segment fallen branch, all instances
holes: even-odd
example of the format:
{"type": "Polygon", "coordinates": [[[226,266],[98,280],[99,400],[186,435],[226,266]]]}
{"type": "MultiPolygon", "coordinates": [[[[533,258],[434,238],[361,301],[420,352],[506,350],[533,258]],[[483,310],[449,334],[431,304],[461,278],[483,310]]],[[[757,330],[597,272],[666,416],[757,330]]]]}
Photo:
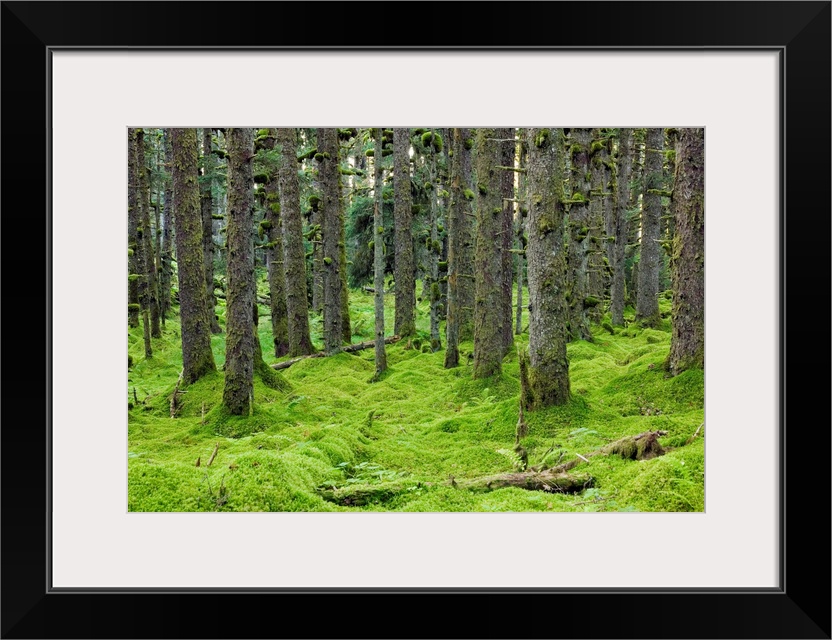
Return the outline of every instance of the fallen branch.
{"type": "Polygon", "coordinates": [[[207,466],[211,466],[212,463],[216,457],[219,447],[219,442],[217,442],[216,444],[215,442],[215,447],[206,465],[207,466]]]}
{"type": "Polygon", "coordinates": [[[698,435],[700,431],[704,425],[704,422],[702,422],[691,437],[687,439],[685,443],[686,445],[692,443],[693,441],[698,435]]]}
{"type": "Polygon", "coordinates": [[[170,417],[174,418],[176,413],[178,409],[177,399],[177,395],[180,393],[179,388],[181,383],[183,379],[184,368],[180,373],[171,398],[170,403],[170,417]]]}
{"type": "MultiPolygon", "coordinates": [[[[278,370],[287,368],[300,361],[311,358],[318,358],[327,356],[326,352],[318,352],[318,353],[302,356],[270,365],[274,369],[278,370]]],[[[343,352],[349,352],[349,353],[371,348],[375,346],[375,340],[371,340],[365,342],[357,343],[345,346],[340,350],[343,352]]],[[[385,344],[391,344],[400,340],[399,336],[396,335],[385,338],[385,344]]]]}

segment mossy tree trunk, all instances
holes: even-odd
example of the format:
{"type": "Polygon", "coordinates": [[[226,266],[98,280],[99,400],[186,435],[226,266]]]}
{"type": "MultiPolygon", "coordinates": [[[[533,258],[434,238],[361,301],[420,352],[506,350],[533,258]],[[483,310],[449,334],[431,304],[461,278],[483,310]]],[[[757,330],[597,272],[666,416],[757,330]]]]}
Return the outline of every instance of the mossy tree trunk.
{"type": "MultiPolygon", "coordinates": [[[[512,300],[513,278],[513,264],[514,260],[512,251],[514,220],[514,190],[515,174],[514,170],[502,169],[499,176],[500,180],[501,203],[503,210],[500,238],[501,276],[501,330],[503,341],[503,355],[507,354],[513,345],[513,309],[512,300]]],[[[514,168],[516,151],[515,128],[500,128],[495,130],[496,137],[502,140],[501,145],[499,166],[514,168]]]]}
{"type": "Polygon", "coordinates": [[[649,128],[647,133],[645,156],[643,199],[642,203],[641,222],[640,252],[636,306],[636,320],[647,326],[657,326],[660,321],[658,304],[659,282],[659,272],[661,263],[660,230],[661,214],[662,210],[660,193],[663,186],[662,174],[664,134],[662,128],[649,128]]]}
{"type": "MultiPolygon", "coordinates": [[[[339,245],[339,253],[341,288],[342,343],[346,344],[350,344],[352,340],[350,312],[349,305],[349,293],[347,273],[346,231],[345,228],[346,214],[348,203],[342,184],[343,180],[339,170],[338,180],[339,190],[339,226],[340,230],[339,245]]],[[[339,165],[340,167],[341,149],[340,138],[336,135],[336,143],[339,153],[339,165]]]]}
{"type": "Polygon", "coordinates": [[[161,330],[158,297],[158,284],[150,212],[150,182],[145,151],[145,135],[143,129],[137,129],[136,151],[137,159],[138,185],[139,189],[138,198],[141,204],[141,219],[144,261],[144,276],[146,291],[146,299],[150,314],[151,336],[156,338],[161,337],[161,330]]]}
{"type": "Polygon", "coordinates": [[[633,258],[631,270],[625,270],[625,288],[627,295],[626,304],[636,307],[639,277],[638,272],[639,260],[634,257],[640,257],[641,210],[643,205],[644,167],[647,129],[643,128],[633,129],[633,152],[631,183],[632,188],[631,199],[627,209],[633,212],[628,223],[628,234],[627,259],[633,258]]]}
{"type": "Polygon", "coordinates": [[[215,157],[212,151],[212,128],[204,128],[202,138],[203,164],[203,178],[201,186],[201,205],[204,269],[206,285],[208,314],[211,325],[211,333],[218,334],[222,332],[215,313],[216,301],[214,294],[214,255],[213,224],[214,206],[212,193],[213,180],[216,169],[215,157]]]}
{"type": "Polygon", "coordinates": [[[151,207],[154,212],[154,224],[153,233],[156,280],[157,284],[156,288],[158,311],[161,325],[164,326],[164,305],[161,298],[162,278],[162,188],[161,129],[155,129],[150,139],[150,146],[152,153],[152,160],[154,167],[154,171],[149,173],[151,207]],[[154,175],[158,176],[156,180],[153,179],[154,175]]]}
{"type": "Polygon", "coordinates": [[[502,171],[496,168],[500,163],[502,155],[496,129],[482,128],[477,130],[477,235],[475,261],[474,348],[473,378],[478,379],[501,373],[504,345],[502,330],[503,314],[503,287],[501,245],[504,214],[501,189],[502,171]]]}
{"type": "Polygon", "coordinates": [[[228,249],[227,270],[226,342],[225,381],[223,392],[223,404],[232,415],[246,415],[250,413],[253,388],[253,374],[255,350],[255,337],[253,329],[254,277],[253,244],[253,183],[251,163],[254,155],[254,131],[249,128],[227,128],[228,168],[228,213],[227,236],[228,249]]]}
{"type": "Polygon", "coordinates": [[[296,157],[296,134],[294,129],[288,128],[274,129],[277,144],[282,148],[282,161],[278,170],[281,220],[285,278],[287,325],[289,348],[288,353],[292,356],[308,355],[315,352],[311,341],[308,315],[309,309],[307,293],[306,264],[303,241],[303,226],[300,208],[298,175],[296,157]]]}
{"type": "Polygon", "coordinates": [[[613,326],[623,326],[624,322],[623,314],[625,303],[625,266],[626,250],[629,228],[628,208],[630,201],[630,183],[632,171],[632,161],[633,131],[629,128],[620,128],[619,135],[616,184],[615,189],[616,196],[614,222],[612,232],[614,238],[612,263],[613,275],[611,290],[611,321],[613,326]]]}
{"type": "Polygon", "coordinates": [[[160,311],[163,325],[171,305],[171,289],[172,271],[174,214],[172,169],[173,163],[173,151],[169,129],[163,129],[163,136],[165,164],[167,168],[164,189],[164,200],[162,246],[162,268],[160,276],[160,311]]]}
{"type": "Polygon", "coordinates": [[[382,129],[376,127],[374,139],[374,181],[373,185],[374,197],[373,237],[374,249],[374,285],[375,377],[380,376],[387,368],[387,360],[384,336],[384,255],[383,222],[383,175],[382,162],[383,154],[382,129]]]}
{"type": "Polygon", "coordinates": [[[600,128],[592,129],[592,139],[590,149],[590,173],[591,179],[590,202],[590,221],[588,243],[588,296],[594,302],[594,306],[588,307],[587,314],[590,320],[597,323],[601,321],[603,307],[601,302],[605,297],[605,281],[606,267],[604,263],[606,249],[603,238],[605,227],[605,213],[604,208],[608,186],[606,182],[607,164],[609,160],[609,139],[600,128]]]}
{"type": "Polygon", "coordinates": [[[342,343],[342,289],[340,252],[341,230],[342,224],[339,201],[340,196],[337,128],[319,128],[317,132],[318,142],[318,152],[315,157],[318,164],[318,173],[321,190],[323,253],[323,336],[326,353],[332,354],[339,351],[342,343]]]}
{"type": "Polygon", "coordinates": [[[198,180],[198,145],[196,129],[169,129],[172,149],[172,165],[176,234],[175,232],[180,305],[182,354],[183,358],[183,381],[187,384],[193,383],[206,374],[217,369],[211,348],[210,321],[208,315],[207,295],[204,271],[204,260],[198,180]]]}
{"type": "Polygon", "coordinates": [[[590,201],[591,179],[589,157],[592,135],[592,129],[575,128],[570,130],[571,180],[572,195],[569,199],[569,244],[568,263],[571,286],[569,297],[571,335],[573,339],[592,341],[588,312],[598,301],[590,295],[589,284],[589,256],[591,237],[590,201]]]}
{"type": "Polygon", "coordinates": [[[138,180],[136,162],[136,139],[135,129],[129,129],[128,134],[128,326],[135,328],[139,327],[141,306],[140,293],[140,282],[143,262],[142,245],[138,236],[140,212],[138,198],[138,180]]]}
{"type": "Polygon", "coordinates": [[[565,296],[567,285],[566,253],[563,242],[565,214],[563,200],[562,158],[563,130],[530,128],[527,133],[528,149],[528,242],[526,250],[529,296],[529,339],[528,392],[523,400],[526,409],[531,410],[566,403],[570,396],[569,367],[566,353],[567,333],[566,328],[569,312],[565,296]]]}
{"type": "Polygon", "coordinates": [[[667,368],[674,376],[689,368],[704,368],[704,286],[704,128],[686,128],[681,130],[676,147],[676,170],[672,201],[675,223],[675,233],[671,262],[673,301],[673,330],[667,368]]]}
{"type": "Polygon", "coordinates": [[[393,137],[394,175],[395,266],[395,306],[394,333],[404,338],[415,335],[415,284],[413,238],[412,233],[412,206],[410,164],[409,151],[410,145],[409,128],[394,128],[393,137]]]}
{"type": "Polygon", "coordinates": [[[153,356],[150,323],[150,299],[146,267],[146,252],[149,240],[145,237],[151,232],[145,225],[143,209],[144,205],[141,190],[140,170],[138,160],[139,129],[133,129],[131,139],[131,151],[135,180],[135,204],[137,213],[136,244],[134,255],[136,260],[138,291],[138,295],[142,318],[144,348],[146,360],[153,356]]]}
{"type": "Polygon", "coordinates": [[[428,196],[430,200],[429,218],[430,236],[430,250],[428,254],[429,264],[428,268],[429,278],[425,278],[429,287],[430,313],[430,333],[431,351],[435,352],[441,349],[441,340],[439,326],[440,322],[439,309],[441,302],[441,289],[439,281],[439,263],[442,251],[442,247],[439,237],[438,202],[437,202],[439,187],[438,182],[439,178],[437,170],[436,150],[434,146],[430,151],[430,162],[429,181],[431,186],[428,190],[428,196]]]}
{"type": "MultiPolygon", "coordinates": [[[[267,270],[270,296],[270,312],[273,342],[273,352],[276,358],[289,354],[288,316],[287,309],[282,226],[282,213],[278,183],[275,166],[269,165],[264,188],[266,205],[263,220],[260,226],[265,242],[265,259],[268,266],[267,270]]],[[[275,130],[268,130],[268,135],[261,142],[264,150],[271,151],[275,148],[275,130]]]]}
{"type": "MultiPolygon", "coordinates": [[[[515,226],[516,276],[516,308],[515,335],[522,335],[523,305],[523,290],[526,242],[525,221],[528,214],[528,188],[527,173],[520,173],[518,182],[519,186],[517,200],[521,203],[518,209],[515,226]]],[[[526,131],[522,128],[518,133],[519,146],[518,157],[520,167],[527,168],[528,158],[526,131]]]]}
{"type": "Polygon", "coordinates": [[[468,323],[467,339],[470,339],[472,275],[471,255],[472,217],[470,209],[474,195],[470,188],[472,136],[471,128],[453,128],[450,133],[451,139],[450,144],[453,154],[450,158],[450,177],[449,181],[450,203],[448,217],[448,288],[447,300],[445,368],[453,368],[459,365],[459,344],[462,339],[463,325],[466,318],[468,323]],[[467,301],[468,309],[463,308],[467,301]]]}

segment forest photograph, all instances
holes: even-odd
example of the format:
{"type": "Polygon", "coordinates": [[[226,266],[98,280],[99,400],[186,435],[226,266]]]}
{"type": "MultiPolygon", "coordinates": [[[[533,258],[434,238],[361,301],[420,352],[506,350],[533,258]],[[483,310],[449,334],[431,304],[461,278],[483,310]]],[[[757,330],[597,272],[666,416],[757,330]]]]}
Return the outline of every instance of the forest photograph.
{"type": "Polygon", "coordinates": [[[127,128],[127,509],[136,512],[705,512],[704,355],[705,351],[704,128],[667,127],[523,128],[308,128],[127,128]]]}

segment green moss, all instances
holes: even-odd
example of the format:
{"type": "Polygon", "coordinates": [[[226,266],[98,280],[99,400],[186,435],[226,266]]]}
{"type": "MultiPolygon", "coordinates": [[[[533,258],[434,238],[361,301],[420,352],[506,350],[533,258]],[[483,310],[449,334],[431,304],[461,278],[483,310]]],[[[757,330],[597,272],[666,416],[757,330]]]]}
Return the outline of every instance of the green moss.
{"type": "Polygon", "coordinates": [[[308,199],[308,203],[312,210],[317,211],[321,201],[317,195],[310,195],[308,199]]]}
{"type": "Polygon", "coordinates": [[[431,182],[428,181],[423,184],[425,190],[428,191],[432,190],[434,186],[431,182]]]}
{"type": "Polygon", "coordinates": [[[470,137],[464,140],[464,146],[466,150],[470,150],[473,149],[474,145],[474,139],[470,137]]]}
{"type": "Polygon", "coordinates": [[[333,262],[332,258],[328,256],[325,256],[323,259],[324,264],[328,266],[330,266],[333,262]]]}
{"type": "Polygon", "coordinates": [[[463,195],[466,200],[470,201],[474,200],[475,196],[474,192],[470,189],[466,189],[463,191],[463,195]]]}
{"type": "Polygon", "coordinates": [[[533,142],[537,148],[543,148],[549,144],[551,137],[551,133],[549,129],[541,129],[536,135],[533,142]]]}
{"type": "Polygon", "coordinates": [[[325,157],[324,154],[320,153],[315,153],[314,156],[314,160],[320,163],[321,162],[323,161],[325,157]]]}
{"type": "Polygon", "coordinates": [[[480,194],[484,196],[488,195],[488,190],[487,186],[483,183],[477,183],[477,188],[480,194]]]}
{"type": "Polygon", "coordinates": [[[128,306],[128,311],[140,311],[141,309],[141,305],[136,303],[129,303],[128,306]]]}
{"type": "MultiPolygon", "coordinates": [[[[522,440],[531,464],[583,455],[623,437],[658,428],[669,431],[662,440],[668,454],[642,463],[611,456],[595,456],[581,468],[596,480],[593,492],[584,496],[508,489],[476,494],[448,485],[450,475],[458,481],[512,471],[512,462],[497,450],[510,450],[514,444],[519,388],[519,365],[516,357],[504,360],[503,373],[488,380],[472,381],[467,360],[473,349],[471,341],[460,344],[461,366],[449,371],[443,368],[444,351],[434,352],[429,342],[428,300],[423,301],[416,315],[416,337],[386,346],[391,373],[377,383],[368,383],[374,372],[373,349],[304,360],[281,372],[290,390],[273,389],[255,376],[253,415],[245,417],[226,416],[221,409],[223,377],[219,371],[187,387],[175,420],[170,418],[169,400],[181,368],[178,317],[170,315],[162,338],[154,340],[154,359],[144,360],[142,327],[128,329],[128,356],[133,362],[126,391],[131,404],[135,386],[138,403],[128,414],[128,510],[133,511],[429,511],[490,512],[531,511],[702,511],[704,507],[704,436],[684,445],[704,419],[704,372],[698,368],[667,379],[661,367],[669,351],[669,328],[641,329],[631,324],[632,338],[609,332],[605,327],[593,324],[594,342],[578,341],[566,345],[573,398],[566,405],[526,412],[529,434],[522,440]],[[360,506],[343,506],[322,499],[318,487],[394,486],[383,500],[360,506]],[[219,453],[211,468],[205,465],[218,441],[219,453]],[[218,502],[221,482],[225,493],[218,502]]],[[[374,325],[373,294],[350,291],[350,319],[374,325]]],[[[261,344],[271,344],[271,320],[265,312],[258,327],[261,344]]],[[[392,335],[395,297],[385,296],[387,333],[392,335]]],[[[211,337],[217,363],[224,361],[225,335],[211,337]]],[[[321,345],[321,317],[312,315],[312,339],[321,345]]],[[[514,338],[520,348],[528,344],[528,333],[514,338]]],[[[222,326],[226,309],[222,300],[217,308],[222,326]]]]}

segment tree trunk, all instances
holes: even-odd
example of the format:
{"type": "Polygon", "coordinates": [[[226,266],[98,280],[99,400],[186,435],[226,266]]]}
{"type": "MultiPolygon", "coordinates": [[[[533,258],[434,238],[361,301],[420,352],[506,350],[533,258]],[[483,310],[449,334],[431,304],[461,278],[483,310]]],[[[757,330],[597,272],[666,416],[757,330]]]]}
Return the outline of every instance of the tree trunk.
{"type": "Polygon", "coordinates": [[[374,252],[374,273],[375,349],[375,377],[380,376],[387,368],[387,361],[384,336],[384,256],[383,233],[383,203],[382,194],[383,188],[382,151],[382,128],[376,128],[375,133],[373,162],[374,166],[374,181],[373,185],[374,197],[374,228],[373,232],[374,252]]]}
{"type": "Polygon", "coordinates": [[[141,203],[143,236],[144,270],[146,285],[146,295],[150,316],[151,336],[155,338],[161,337],[161,331],[158,298],[158,286],[156,266],[153,248],[153,239],[150,214],[150,194],[149,173],[146,163],[144,133],[143,129],[137,129],[137,141],[136,148],[139,192],[138,196],[141,203]]]}
{"type": "Polygon", "coordinates": [[[306,265],[303,241],[303,229],[300,207],[298,175],[296,157],[296,138],[295,130],[290,128],[275,129],[276,140],[282,149],[282,161],[278,172],[279,180],[281,220],[284,261],[287,319],[288,323],[289,355],[296,356],[311,354],[315,351],[311,341],[308,314],[309,310],[307,292],[306,265]]]}
{"type": "Polygon", "coordinates": [[[226,340],[225,382],[223,393],[223,404],[232,415],[249,415],[251,408],[255,346],[255,337],[253,329],[254,271],[252,238],[253,228],[252,159],[254,154],[253,141],[253,130],[249,128],[232,128],[227,130],[228,162],[228,217],[227,234],[228,250],[227,273],[226,340]]]}
{"type": "Polygon", "coordinates": [[[145,359],[152,359],[152,347],[150,321],[150,299],[146,266],[147,260],[146,255],[148,243],[149,229],[145,224],[144,215],[145,202],[142,196],[141,185],[138,148],[140,139],[139,134],[141,129],[132,129],[131,134],[131,160],[133,164],[135,180],[135,205],[137,214],[136,243],[134,254],[137,271],[138,295],[142,318],[145,359]]]}
{"type": "Polygon", "coordinates": [[[412,205],[409,150],[410,146],[409,128],[395,128],[393,137],[394,157],[394,206],[395,236],[395,309],[394,332],[403,337],[415,336],[415,285],[413,239],[412,234],[412,205]]]}
{"type": "Polygon", "coordinates": [[[477,130],[477,236],[475,262],[474,351],[473,378],[478,379],[501,373],[504,348],[502,329],[503,311],[501,236],[504,215],[502,203],[501,184],[502,171],[496,168],[501,160],[501,149],[495,129],[482,128],[477,130]]]}
{"type": "Polygon", "coordinates": [[[600,323],[603,312],[603,307],[601,303],[605,297],[605,280],[606,268],[604,262],[606,247],[602,238],[605,228],[605,216],[604,207],[607,189],[607,185],[605,180],[609,155],[608,151],[609,139],[603,135],[602,130],[597,128],[592,130],[592,139],[590,149],[590,172],[591,176],[590,207],[590,222],[588,242],[588,295],[596,301],[595,305],[587,310],[588,317],[592,322],[600,323]]]}
{"type": "Polygon", "coordinates": [[[566,352],[567,335],[566,328],[569,312],[566,301],[567,277],[564,243],[564,217],[562,166],[563,129],[544,129],[530,128],[527,133],[528,147],[528,242],[526,250],[529,296],[529,343],[528,396],[522,403],[529,410],[567,403],[570,396],[569,368],[566,352]]]}
{"type": "Polygon", "coordinates": [[[430,249],[428,253],[429,265],[429,280],[425,280],[429,283],[430,315],[430,329],[431,351],[435,352],[441,349],[441,340],[439,328],[439,306],[441,302],[441,289],[439,281],[439,265],[442,249],[438,233],[437,193],[439,189],[437,172],[436,149],[432,148],[430,152],[430,166],[429,181],[432,185],[428,193],[430,200],[430,216],[429,220],[430,232],[430,249]]]}
{"type": "Polygon", "coordinates": [[[136,150],[135,129],[129,129],[128,134],[128,326],[138,328],[141,308],[140,291],[143,260],[142,243],[139,238],[140,205],[138,199],[138,181],[136,161],[136,150]]]}
{"type": "Polygon", "coordinates": [[[659,244],[660,237],[662,176],[663,150],[663,128],[649,128],[647,134],[645,157],[643,201],[642,205],[640,255],[638,274],[638,288],[636,304],[636,320],[641,322],[644,326],[657,326],[660,321],[658,305],[660,256],[661,248],[659,244]]]}
{"type": "Polygon", "coordinates": [[[450,178],[449,182],[450,202],[448,217],[448,290],[447,299],[445,368],[452,368],[459,365],[459,356],[460,328],[462,313],[460,288],[466,278],[460,277],[463,239],[470,224],[469,218],[470,200],[473,196],[468,185],[462,177],[465,170],[463,165],[467,164],[467,172],[470,176],[470,140],[471,130],[466,128],[455,128],[451,130],[453,155],[450,159],[450,178]]]}
{"type": "MultiPolygon", "coordinates": [[[[527,173],[521,173],[519,181],[519,191],[516,197],[521,204],[518,208],[519,213],[517,217],[515,230],[516,240],[515,246],[516,254],[516,289],[517,293],[515,331],[515,335],[522,335],[523,305],[523,288],[526,244],[525,219],[528,214],[528,190],[527,173]]],[[[528,155],[525,130],[521,129],[518,134],[519,142],[519,166],[528,169],[528,155]]]]}
{"type": "Polygon", "coordinates": [[[570,328],[572,339],[592,341],[587,310],[598,304],[598,300],[590,295],[589,286],[589,247],[591,234],[590,205],[591,178],[589,163],[589,154],[591,142],[591,129],[578,128],[570,130],[571,173],[572,195],[569,199],[569,249],[568,260],[571,288],[569,296],[570,316],[570,328]]]}
{"type": "MultiPolygon", "coordinates": [[[[271,167],[264,188],[266,204],[263,222],[261,224],[265,241],[265,257],[268,267],[268,277],[270,297],[270,312],[273,342],[273,351],[276,358],[289,354],[288,319],[286,297],[286,275],[285,277],[280,197],[277,175],[271,175],[271,167]]],[[[269,130],[269,134],[263,142],[263,148],[268,151],[273,151],[275,143],[275,130],[269,130]]]]}
{"type": "Polygon", "coordinates": [[[208,315],[207,295],[204,271],[204,259],[198,185],[198,145],[196,128],[183,129],[170,129],[173,163],[172,167],[176,232],[175,236],[178,273],[183,364],[183,382],[191,384],[206,374],[217,370],[211,348],[210,321],[208,315]]]}
{"type": "MultiPolygon", "coordinates": [[[[627,257],[629,258],[639,254],[641,227],[640,222],[641,212],[643,207],[645,144],[647,128],[633,129],[633,158],[631,183],[634,187],[632,192],[628,209],[634,212],[632,218],[629,222],[627,257]],[[636,214],[639,220],[634,224],[636,214]]],[[[626,304],[636,307],[639,277],[638,276],[638,260],[633,260],[632,267],[628,273],[625,269],[627,299],[626,304]]]]}
{"type": "Polygon", "coordinates": [[[672,200],[675,222],[675,233],[671,263],[673,294],[673,330],[667,368],[674,377],[686,369],[704,367],[704,151],[704,128],[686,128],[680,130],[680,136],[676,146],[676,172],[672,200]]]}
{"type": "Polygon", "coordinates": [[[613,271],[613,277],[611,291],[611,321],[613,326],[623,326],[624,322],[623,315],[625,300],[625,268],[626,248],[629,230],[628,209],[630,201],[630,183],[632,171],[632,146],[633,140],[632,129],[626,128],[620,128],[619,135],[618,161],[614,225],[612,234],[614,238],[612,267],[613,271]]]}
{"type": "MultiPolygon", "coordinates": [[[[344,191],[341,185],[342,180],[339,168],[338,181],[339,198],[338,203],[339,227],[340,231],[339,242],[339,253],[341,288],[342,342],[345,344],[350,344],[352,340],[350,312],[349,305],[349,292],[347,276],[347,265],[345,219],[345,213],[347,205],[344,197],[344,191]]],[[[340,142],[336,134],[336,146],[339,152],[339,167],[340,165],[340,142]]]]}
{"type": "Polygon", "coordinates": [[[214,294],[214,253],[213,230],[213,199],[212,194],[213,178],[215,171],[215,157],[212,153],[212,128],[204,128],[202,141],[203,159],[203,179],[201,193],[202,239],[203,243],[204,269],[207,296],[206,301],[212,334],[222,333],[215,311],[216,301],[214,294]]]}
{"type": "MultiPolygon", "coordinates": [[[[514,188],[515,172],[503,168],[500,172],[501,205],[503,209],[500,240],[501,272],[501,329],[503,340],[503,355],[507,354],[513,344],[513,313],[512,298],[513,276],[513,256],[511,251],[512,247],[514,220],[514,188]]],[[[505,167],[514,167],[516,150],[515,135],[515,128],[503,128],[494,130],[496,137],[504,141],[500,143],[501,149],[501,155],[499,165],[505,167]]]]}
{"type": "Polygon", "coordinates": [[[163,132],[165,165],[167,166],[167,171],[164,190],[164,205],[162,247],[162,269],[160,277],[160,311],[163,325],[171,304],[171,290],[173,246],[174,206],[172,171],[173,161],[173,152],[169,129],[164,129],[163,132]]]}
{"type": "Polygon", "coordinates": [[[319,128],[317,132],[318,138],[318,152],[315,157],[319,168],[318,172],[321,189],[323,252],[324,343],[326,352],[330,354],[339,352],[342,342],[342,292],[340,250],[341,228],[342,224],[339,205],[340,189],[339,185],[337,128],[319,128]]]}

